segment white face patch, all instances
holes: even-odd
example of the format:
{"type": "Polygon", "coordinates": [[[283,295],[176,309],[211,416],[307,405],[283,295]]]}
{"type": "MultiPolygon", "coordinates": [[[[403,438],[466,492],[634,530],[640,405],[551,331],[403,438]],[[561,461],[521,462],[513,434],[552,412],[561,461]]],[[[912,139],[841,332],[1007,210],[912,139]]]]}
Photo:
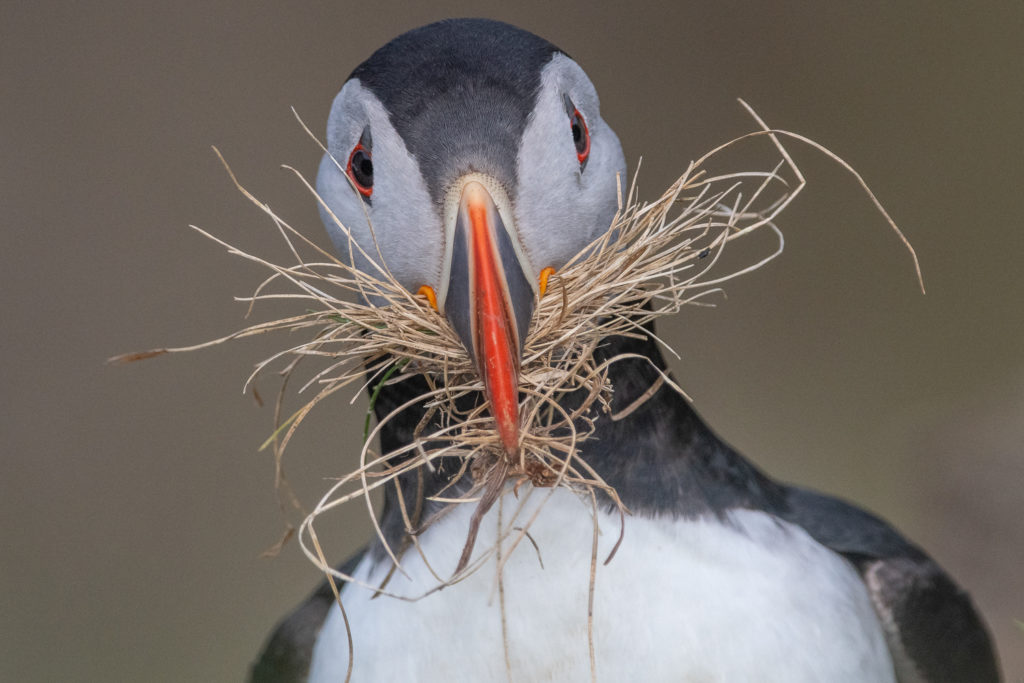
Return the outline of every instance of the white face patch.
{"type": "Polygon", "coordinates": [[[329,153],[322,158],[316,188],[331,212],[320,206],[321,217],[339,255],[361,270],[379,276],[381,272],[371,262],[382,263],[402,285],[414,293],[424,284],[439,290],[445,247],[445,232],[417,163],[390,122],[385,108],[376,96],[354,79],[346,83],[334,100],[328,124],[327,144],[329,153]],[[370,133],[372,162],[374,167],[372,194],[368,201],[351,185],[345,171],[350,154],[367,129],[370,133]]]}
{"type": "Polygon", "coordinates": [[[513,202],[520,240],[535,275],[548,266],[558,269],[594,239],[608,230],[618,207],[618,182],[625,183],[625,162],[620,143],[615,133],[600,117],[598,94],[579,64],[562,54],[556,54],[543,70],[536,105],[524,132],[517,159],[518,193],[513,202]],[[566,97],[581,114],[590,134],[590,151],[585,167],[581,167],[574,144],[569,114],[566,110],[566,97]]]}
{"type": "MultiPolygon", "coordinates": [[[[328,124],[327,153],[321,161],[316,187],[327,207],[320,206],[321,217],[340,257],[366,272],[380,276],[381,263],[411,293],[427,284],[443,296],[445,288],[446,233],[441,209],[433,202],[419,164],[393,126],[381,101],[355,78],[346,83],[334,101],[328,124]],[[372,194],[367,200],[352,186],[345,172],[350,154],[368,130],[374,171],[372,194]]],[[[597,93],[582,69],[567,56],[557,53],[543,69],[536,104],[527,122],[516,157],[517,189],[508,199],[512,216],[502,216],[514,239],[527,278],[536,289],[539,273],[546,267],[560,268],[585,246],[608,229],[617,209],[618,183],[624,183],[625,163],[618,137],[600,117],[597,93]],[[590,153],[584,167],[577,158],[569,114],[566,110],[567,99],[583,118],[590,135],[590,153]]]]}

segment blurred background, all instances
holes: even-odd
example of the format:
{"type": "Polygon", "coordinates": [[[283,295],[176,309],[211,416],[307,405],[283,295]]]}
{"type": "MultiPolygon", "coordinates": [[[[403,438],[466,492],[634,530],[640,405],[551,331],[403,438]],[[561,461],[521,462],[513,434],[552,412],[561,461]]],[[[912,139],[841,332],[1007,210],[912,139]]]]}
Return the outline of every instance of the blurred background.
{"type": "MultiPolygon", "coordinates": [[[[1024,4],[1018,1],[979,3],[675,3],[495,2],[401,3],[382,1],[211,6],[207,3],[0,3],[0,172],[4,454],[0,461],[0,681],[240,681],[269,630],[320,578],[293,542],[274,560],[259,557],[285,529],[273,485],[273,457],[256,449],[272,430],[272,410],[241,394],[242,381],[255,362],[291,339],[262,339],[124,366],[103,365],[115,353],[208,340],[242,327],[245,308],[231,297],[248,294],[264,273],[189,230],[191,222],[264,257],[288,259],[274,227],[236,192],[209,147],[217,144],[245,185],[306,233],[326,245],[312,200],[280,163],[315,174],[319,152],[294,121],[291,106],[320,134],[333,97],[354,66],[397,33],[446,16],[483,15],[515,23],[554,41],[584,65],[602,97],[603,115],[617,130],[632,168],[642,154],[641,196],[652,199],[702,152],[753,127],[734,99],[745,97],[770,124],[802,133],[830,147],[860,171],[918,250],[929,293],[920,294],[909,257],[850,176],[811,148],[790,146],[810,185],[782,219],[787,251],[768,267],[727,285],[728,299],[714,309],[688,309],[661,327],[683,358],[673,363],[679,380],[714,429],[774,476],[853,499],[890,520],[937,558],[973,595],[998,642],[1008,682],[1024,677],[1024,527],[1024,293],[1021,197],[1024,178],[1024,4]]],[[[340,400],[321,408],[288,452],[288,474],[308,506],[351,464],[366,403],[340,400]]],[[[365,510],[354,505],[330,528],[328,549],[339,560],[370,536],[365,510]]],[[[738,255],[753,259],[766,244],[753,244],[738,255]]]]}

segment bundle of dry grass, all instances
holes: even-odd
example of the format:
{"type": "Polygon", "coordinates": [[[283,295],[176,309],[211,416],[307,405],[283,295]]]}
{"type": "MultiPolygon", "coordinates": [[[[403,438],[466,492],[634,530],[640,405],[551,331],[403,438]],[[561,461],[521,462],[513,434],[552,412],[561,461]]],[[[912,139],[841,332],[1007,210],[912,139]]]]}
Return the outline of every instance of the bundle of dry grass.
{"type": "MultiPolygon", "coordinates": [[[[133,360],[163,353],[190,351],[245,337],[279,331],[306,332],[309,340],[284,349],[259,363],[246,383],[275,369],[284,376],[274,432],[266,444],[274,447],[280,477],[282,456],[293,435],[315,405],[348,386],[371,390],[371,404],[382,386],[417,375],[426,378],[430,391],[393,411],[364,435],[358,468],[340,477],[303,521],[299,537],[306,554],[328,575],[351,581],[331,567],[316,536],[315,522],[322,514],[361,498],[375,521],[369,493],[418,468],[431,468],[439,458],[456,458],[462,467],[452,480],[473,483],[450,498],[434,497],[440,504],[477,504],[474,525],[508,483],[530,482],[534,487],[567,487],[592,500],[600,490],[625,512],[614,491],[580,456],[580,445],[591,435],[596,420],[620,420],[665,384],[681,392],[665,374],[633,405],[612,414],[608,367],[623,356],[597,363],[593,351],[608,336],[649,334],[639,326],[703,299],[725,281],[762,266],[781,252],[784,238],[772,222],[804,188],[805,180],[779,139],[795,138],[824,152],[853,173],[895,231],[900,233],[857,174],[846,164],[816,143],[791,133],[771,130],[747,107],[761,129],[720,146],[690,164],[682,176],[654,202],[638,201],[634,182],[610,230],[554,275],[537,306],[524,346],[521,368],[521,448],[518,459],[508,459],[483,400],[467,410],[461,398],[483,392],[483,385],[467,352],[442,314],[396,282],[372,245],[349,244],[374,264],[373,272],[358,271],[314,244],[239,185],[239,189],[273,220],[296,260],[292,266],[275,264],[236,248],[197,228],[232,253],[265,266],[271,273],[246,300],[292,299],[309,312],[254,325],[206,344],[125,355],[118,360],[133,360]],[[778,154],[777,164],[766,170],[709,176],[703,168],[725,149],[757,137],[771,142],[778,154]],[[718,277],[710,274],[727,244],[764,228],[777,236],[777,249],[754,264],[718,277]],[[402,411],[416,404],[427,409],[414,442],[395,453],[375,453],[373,437],[402,411]],[[314,395],[288,418],[282,419],[283,392],[303,361],[319,360],[320,364],[298,391],[314,395]],[[570,393],[586,397],[570,411],[560,399],[570,393]]],[[[511,551],[493,547],[469,564],[476,527],[472,528],[454,577],[438,577],[438,587],[458,580],[492,554],[511,551]]],[[[410,544],[426,525],[413,511],[404,511],[410,544]]],[[[504,528],[517,528],[521,540],[531,521],[506,522],[504,528]]],[[[397,568],[404,548],[386,548],[397,568]]]]}

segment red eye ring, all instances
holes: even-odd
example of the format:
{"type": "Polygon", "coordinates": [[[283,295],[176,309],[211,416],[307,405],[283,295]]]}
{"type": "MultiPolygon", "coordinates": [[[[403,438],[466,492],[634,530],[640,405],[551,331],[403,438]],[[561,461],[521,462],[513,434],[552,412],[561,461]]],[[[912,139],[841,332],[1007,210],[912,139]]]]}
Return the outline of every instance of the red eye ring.
{"type": "Polygon", "coordinates": [[[589,156],[591,141],[588,127],[582,115],[578,109],[574,108],[570,121],[577,158],[580,164],[584,164],[589,156]]]}
{"type": "Polygon", "coordinates": [[[373,165],[370,151],[360,142],[353,149],[349,157],[346,171],[359,193],[365,197],[371,197],[373,190],[373,165]]]}

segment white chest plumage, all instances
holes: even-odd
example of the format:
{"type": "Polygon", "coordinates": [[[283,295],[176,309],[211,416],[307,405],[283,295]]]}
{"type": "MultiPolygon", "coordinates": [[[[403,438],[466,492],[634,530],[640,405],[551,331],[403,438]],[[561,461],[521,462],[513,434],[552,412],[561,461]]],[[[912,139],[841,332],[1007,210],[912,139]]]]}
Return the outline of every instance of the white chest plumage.
{"type": "MultiPolygon", "coordinates": [[[[597,565],[593,626],[597,681],[824,682],[894,682],[893,665],[863,583],[848,563],[810,538],[804,531],[761,512],[736,511],[723,521],[627,518],[624,542],[608,566],[597,565]]],[[[526,540],[508,557],[504,572],[505,613],[510,671],[506,666],[494,557],[468,579],[414,602],[385,597],[370,600],[371,592],[352,583],[342,592],[354,640],[353,681],[590,681],[591,675],[587,629],[588,590],[593,529],[589,507],[568,491],[557,491],[529,529],[541,557],[526,540]]],[[[344,681],[349,652],[339,608],[333,607],[315,646],[310,682],[344,681]]],[[[460,553],[472,506],[463,506],[426,532],[420,541],[434,569],[443,576],[450,574],[460,553]]],[[[407,596],[419,596],[439,583],[414,550],[402,560],[406,576],[396,573],[387,588],[407,596]]],[[[619,517],[600,513],[599,560],[605,558],[619,536],[619,517]]],[[[375,565],[366,558],[355,573],[358,579],[375,586],[388,570],[387,561],[375,565]]],[[[497,504],[482,522],[477,549],[493,545],[497,529],[497,504]]],[[[526,519],[548,493],[537,489],[519,519],[526,519]]],[[[518,502],[508,494],[504,502],[505,518],[518,502]]]]}

